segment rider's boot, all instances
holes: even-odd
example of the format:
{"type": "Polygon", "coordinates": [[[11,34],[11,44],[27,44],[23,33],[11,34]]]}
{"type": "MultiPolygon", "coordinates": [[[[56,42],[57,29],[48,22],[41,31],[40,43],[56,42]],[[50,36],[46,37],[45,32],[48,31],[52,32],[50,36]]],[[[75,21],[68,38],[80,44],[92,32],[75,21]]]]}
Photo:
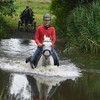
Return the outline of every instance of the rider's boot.
{"type": "Polygon", "coordinates": [[[52,55],[54,60],[54,65],[60,66],[59,65],[59,61],[56,56],[55,54],[52,55]]]}
{"type": "Polygon", "coordinates": [[[27,58],[26,58],[25,62],[27,63],[31,61],[31,57],[33,57],[31,56],[27,58]]]}

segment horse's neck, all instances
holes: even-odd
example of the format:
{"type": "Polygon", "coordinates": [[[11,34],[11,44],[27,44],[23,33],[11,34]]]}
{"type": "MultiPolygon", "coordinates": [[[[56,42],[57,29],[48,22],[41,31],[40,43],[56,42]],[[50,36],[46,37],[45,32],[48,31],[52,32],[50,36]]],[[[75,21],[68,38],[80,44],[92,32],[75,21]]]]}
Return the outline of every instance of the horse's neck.
{"type": "Polygon", "coordinates": [[[38,63],[37,67],[47,66],[50,65],[54,65],[54,61],[52,55],[50,55],[45,61],[45,57],[42,55],[38,63]]]}

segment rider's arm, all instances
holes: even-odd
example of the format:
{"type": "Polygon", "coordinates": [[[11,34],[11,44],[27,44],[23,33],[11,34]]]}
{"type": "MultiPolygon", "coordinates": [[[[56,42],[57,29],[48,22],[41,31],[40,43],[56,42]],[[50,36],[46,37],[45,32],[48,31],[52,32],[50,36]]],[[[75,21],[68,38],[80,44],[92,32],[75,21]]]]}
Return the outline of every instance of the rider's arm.
{"type": "Polygon", "coordinates": [[[55,29],[56,28],[52,27],[52,45],[54,46],[56,39],[56,34],[55,29]]]}
{"type": "Polygon", "coordinates": [[[39,46],[37,47],[42,47],[42,44],[40,43],[36,44],[39,46]]]}
{"type": "Polygon", "coordinates": [[[35,35],[35,41],[38,46],[38,47],[42,47],[42,43],[40,43],[39,38],[39,29],[37,28],[35,35]]]}
{"type": "Polygon", "coordinates": [[[39,30],[37,28],[35,35],[35,41],[38,45],[39,41],[38,39],[39,37],[39,30]]]}

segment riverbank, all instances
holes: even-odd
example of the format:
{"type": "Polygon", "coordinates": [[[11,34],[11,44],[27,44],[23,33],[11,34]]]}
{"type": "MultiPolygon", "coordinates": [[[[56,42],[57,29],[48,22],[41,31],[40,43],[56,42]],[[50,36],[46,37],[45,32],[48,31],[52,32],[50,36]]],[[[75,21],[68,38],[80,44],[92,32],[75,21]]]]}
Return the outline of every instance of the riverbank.
{"type": "Polygon", "coordinates": [[[13,29],[11,31],[11,37],[10,35],[11,38],[22,39],[33,39],[35,32],[34,30],[26,30],[28,31],[23,30],[13,29]]]}

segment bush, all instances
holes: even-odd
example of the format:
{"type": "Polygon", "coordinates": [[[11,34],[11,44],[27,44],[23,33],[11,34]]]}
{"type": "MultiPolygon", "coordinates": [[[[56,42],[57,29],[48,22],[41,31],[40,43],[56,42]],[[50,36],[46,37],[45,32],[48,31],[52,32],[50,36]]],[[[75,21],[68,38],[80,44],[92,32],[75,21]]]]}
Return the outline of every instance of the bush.
{"type": "Polygon", "coordinates": [[[66,47],[64,51],[70,53],[75,52],[75,53],[80,51],[85,52],[96,53],[100,52],[100,0],[62,0],[52,0],[51,8],[52,12],[55,16],[55,25],[60,37],[63,37],[63,41],[64,39],[66,43],[65,42],[66,47]]]}
{"type": "Polygon", "coordinates": [[[7,38],[9,38],[10,34],[7,32],[9,32],[9,28],[10,28],[7,22],[4,20],[3,15],[0,14],[0,39],[7,38]]]}
{"type": "Polygon", "coordinates": [[[67,49],[64,51],[68,51],[68,47],[71,48],[75,49],[76,48],[77,48],[84,52],[85,51],[93,53],[98,53],[100,49],[100,3],[98,2],[96,3],[91,3],[93,4],[88,7],[89,8],[85,7],[78,7],[72,11],[72,12],[69,16],[67,20],[67,31],[66,36],[70,37],[68,38],[69,44],[68,42],[67,49]]]}

